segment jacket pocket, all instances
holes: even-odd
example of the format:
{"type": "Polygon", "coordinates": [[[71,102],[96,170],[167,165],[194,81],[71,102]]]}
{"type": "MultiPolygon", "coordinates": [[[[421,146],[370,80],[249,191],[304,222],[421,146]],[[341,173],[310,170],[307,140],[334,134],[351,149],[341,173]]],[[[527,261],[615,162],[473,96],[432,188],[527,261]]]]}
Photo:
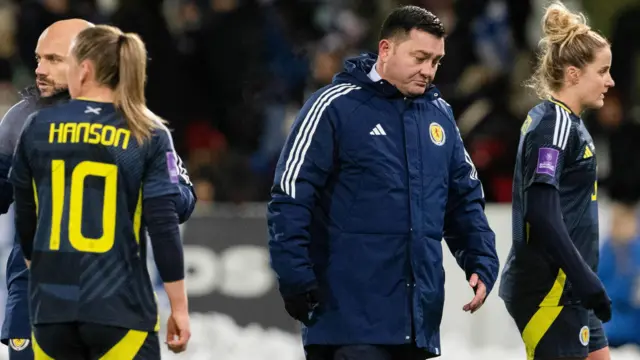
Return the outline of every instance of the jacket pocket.
{"type": "Polygon", "coordinates": [[[326,270],[326,290],[330,297],[330,306],[346,317],[360,323],[366,323],[373,324],[390,321],[402,321],[402,319],[390,320],[388,314],[403,314],[407,301],[407,286],[408,268],[407,246],[408,242],[407,235],[347,233],[342,233],[330,246],[329,264],[326,270]]]}

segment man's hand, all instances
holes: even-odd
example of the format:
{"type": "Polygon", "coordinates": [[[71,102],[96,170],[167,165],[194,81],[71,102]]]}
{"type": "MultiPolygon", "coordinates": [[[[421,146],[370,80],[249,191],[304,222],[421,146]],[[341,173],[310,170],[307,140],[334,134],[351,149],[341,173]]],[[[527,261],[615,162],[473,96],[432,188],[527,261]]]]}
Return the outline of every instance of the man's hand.
{"type": "Polygon", "coordinates": [[[191,335],[190,332],[189,316],[188,312],[184,312],[172,312],[167,323],[166,343],[168,346],[169,350],[175,353],[179,353],[185,351],[191,335]]]}
{"type": "Polygon", "coordinates": [[[311,325],[315,322],[314,313],[315,309],[319,306],[320,301],[320,297],[317,289],[313,289],[305,293],[285,297],[284,299],[285,309],[292,318],[301,322],[307,326],[311,325]]]}
{"type": "Polygon", "coordinates": [[[472,314],[476,312],[483,305],[487,295],[487,290],[485,284],[479,279],[478,275],[474,273],[469,279],[469,283],[470,287],[474,290],[475,294],[474,298],[468,304],[464,305],[463,310],[466,312],[471,311],[472,314]]]}

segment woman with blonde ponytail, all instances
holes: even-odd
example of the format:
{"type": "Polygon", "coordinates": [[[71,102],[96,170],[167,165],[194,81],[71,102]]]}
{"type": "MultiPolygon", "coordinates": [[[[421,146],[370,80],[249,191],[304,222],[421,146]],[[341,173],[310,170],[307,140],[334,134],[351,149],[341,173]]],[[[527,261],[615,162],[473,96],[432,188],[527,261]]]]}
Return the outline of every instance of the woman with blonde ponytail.
{"type": "MultiPolygon", "coordinates": [[[[94,31],[79,34],[72,49],[75,58],[79,64],[85,60],[92,60],[95,67],[96,81],[111,90],[113,98],[113,104],[125,119],[132,134],[139,143],[149,139],[153,130],[161,128],[164,121],[152,113],[146,106],[145,92],[147,57],[146,47],[138,35],[133,33],[123,33],[115,27],[103,26],[97,26],[94,31]],[[95,43],[110,40],[107,46],[114,48],[114,53],[107,52],[95,43]]],[[[70,92],[72,97],[80,84],[76,82],[70,86],[70,92]]],[[[72,68],[70,78],[78,79],[75,75],[72,68]]]]}
{"type": "Polygon", "coordinates": [[[534,76],[525,84],[534,89],[542,101],[530,111],[522,126],[514,176],[512,208],[513,244],[502,274],[500,295],[520,331],[525,344],[528,359],[573,359],[610,360],[608,343],[602,324],[611,318],[611,302],[596,272],[599,256],[599,243],[596,160],[594,143],[580,116],[584,110],[602,108],[605,94],[615,84],[609,72],[611,65],[611,52],[609,43],[602,35],[590,28],[584,15],[572,12],[557,0],[547,8],[541,23],[544,35],[540,43],[539,61],[534,76]]]}
{"type": "Polygon", "coordinates": [[[62,359],[106,358],[129,359],[160,359],[159,322],[156,302],[147,267],[145,227],[153,245],[154,258],[171,305],[165,341],[171,351],[178,353],[185,350],[190,336],[188,305],[185,288],[183,250],[178,227],[185,202],[181,184],[184,174],[174,150],[170,134],[160,118],[147,109],[144,93],[147,55],[144,44],[137,34],[125,33],[114,27],[100,25],[82,30],[72,42],[67,58],[69,91],[73,101],[37,112],[27,121],[17,148],[11,178],[15,190],[16,226],[30,271],[30,305],[36,357],[62,359]]]}

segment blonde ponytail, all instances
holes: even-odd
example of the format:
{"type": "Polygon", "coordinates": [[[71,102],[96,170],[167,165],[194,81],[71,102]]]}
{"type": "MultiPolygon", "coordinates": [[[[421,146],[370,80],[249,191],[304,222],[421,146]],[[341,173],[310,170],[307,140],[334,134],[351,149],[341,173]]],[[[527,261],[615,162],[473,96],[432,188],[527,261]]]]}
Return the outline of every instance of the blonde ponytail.
{"type": "Polygon", "coordinates": [[[117,109],[122,113],[128,124],[129,129],[134,137],[141,143],[150,138],[152,131],[165,121],[155,115],[147,108],[146,103],[145,94],[147,54],[145,45],[137,34],[127,33],[119,36],[118,40],[119,54],[118,75],[119,79],[118,84],[115,90],[114,103],[117,109]]]}
{"type": "Polygon", "coordinates": [[[116,108],[124,117],[133,136],[140,144],[149,139],[154,129],[163,126],[166,122],[151,112],[147,107],[144,93],[146,80],[147,53],[145,45],[139,36],[133,33],[124,33],[118,28],[105,25],[100,25],[83,30],[76,38],[72,53],[78,61],[91,60],[95,66],[95,77],[97,82],[114,90],[114,104],[116,108]]]}

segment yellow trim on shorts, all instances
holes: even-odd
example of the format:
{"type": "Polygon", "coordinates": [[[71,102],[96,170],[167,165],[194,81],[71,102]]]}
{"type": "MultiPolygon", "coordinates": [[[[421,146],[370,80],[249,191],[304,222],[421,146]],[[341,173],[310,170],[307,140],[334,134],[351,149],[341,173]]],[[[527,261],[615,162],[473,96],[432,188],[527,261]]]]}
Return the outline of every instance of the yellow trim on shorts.
{"type": "Polygon", "coordinates": [[[34,360],[53,360],[55,359],[46,354],[36,341],[36,338],[34,333],[33,332],[31,337],[32,339],[32,348],[34,355],[34,360]]]}
{"type": "Polygon", "coordinates": [[[540,304],[538,309],[526,325],[522,333],[522,337],[525,344],[528,360],[534,360],[535,350],[543,337],[558,317],[564,307],[559,304],[566,281],[566,274],[560,269],[552,287],[540,304]]]}
{"type": "Polygon", "coordinates": [[[149,333],[147,332],[136,330],[129,330],[125,336],[104,355],[99,360],[132,360],[138,353],[142,347],[149,333]]]}

